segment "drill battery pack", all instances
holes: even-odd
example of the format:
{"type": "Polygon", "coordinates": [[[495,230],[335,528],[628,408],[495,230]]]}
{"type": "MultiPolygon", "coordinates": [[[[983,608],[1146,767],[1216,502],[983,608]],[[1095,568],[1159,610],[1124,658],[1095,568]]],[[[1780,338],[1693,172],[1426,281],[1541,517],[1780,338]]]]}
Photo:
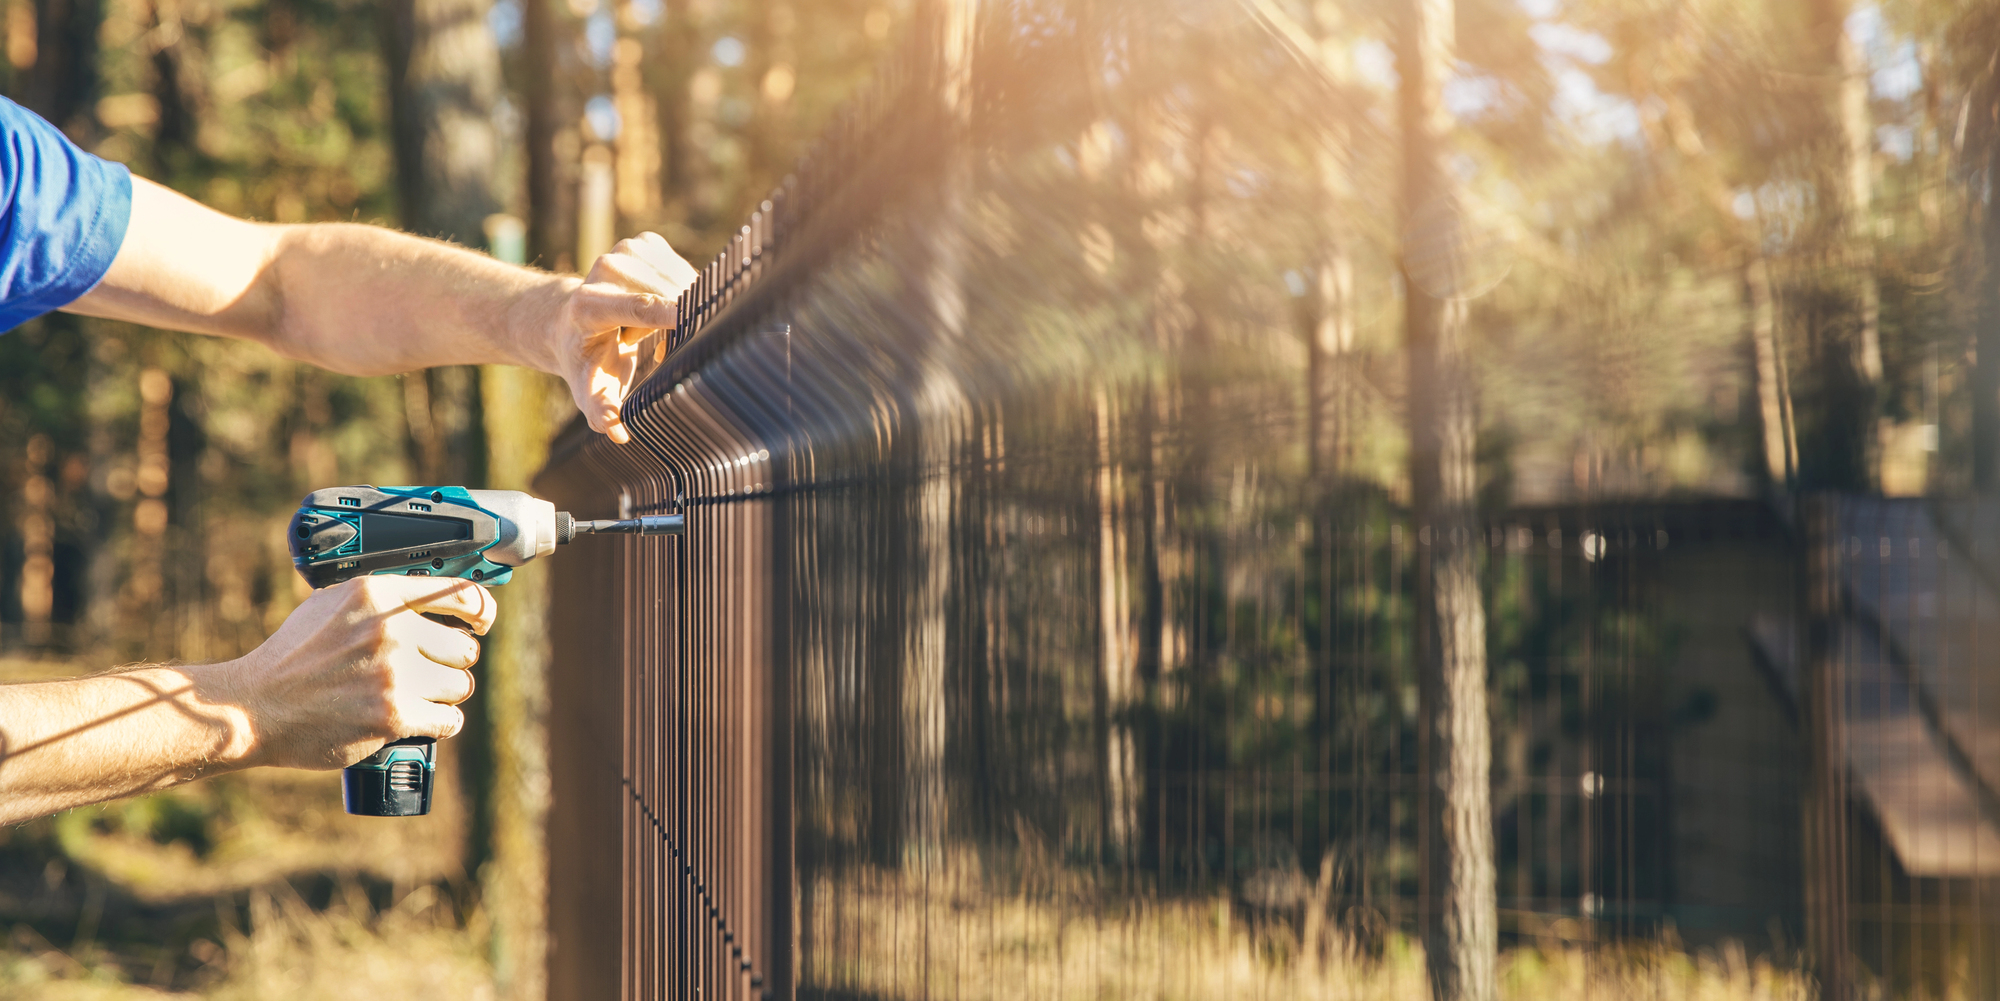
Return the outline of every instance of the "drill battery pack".
{"type": "Polygon", "coordinates": [[[430,811],[435,765],[436,740],[428,737],[411,737],[391,742],[370,756],[343,770],[344,804],[348,813],[367,816],[399,817],[427,815],[430,811]]]}

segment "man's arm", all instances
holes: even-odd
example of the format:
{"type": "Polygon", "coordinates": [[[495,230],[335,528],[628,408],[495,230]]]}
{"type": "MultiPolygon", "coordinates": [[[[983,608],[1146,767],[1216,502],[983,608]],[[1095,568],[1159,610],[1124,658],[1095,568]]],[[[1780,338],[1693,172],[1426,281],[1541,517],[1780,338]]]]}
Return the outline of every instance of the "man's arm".
{"type": "MultiPolygon", "coordinates": [[[[64,308],[71,312],[255,341],[293,358],[350,374],[384,374],[443,364],[512,363],[561,375],[593,427],[624,443],[617,412],[636,370],[638,342],[675,319],[674,299],[696,277],[693,269],[653,233],[625,241],[594,264],[587,280],[510,266],[462,248],[365,225],[260,225],[219,214],[151,182],[134,177],[130,222],[108,271],[93,289],[64,308]]],[[[477,641],[422,617],[424,610],[454,614],[484,634],[495,610],[486,589],[464,581],[369,576],[314,593],[260,648],[238,661],[195,667],[150,667],[85,679],[0,687],[0,824],[258,764],[331,769],[356,762],[392,738],[452,735],[463,722],[456,705],[470,696],[477,641]]]]}
{"type": "Polygon", "coordinates": [[[656,235],[626,241],[594,266],[588,281],[504,264],[478,252],[373,226],[354,224],[271,225],[248,222],[220,214],[157,184],[134,177],[131,218],[124,241],[103,280],[65,311],[259,342],[289,357],[348,374],[377,376],[439,365],[497,363],[520,365],[563,376],[590,425],[621,443],[628,439],[617,413],[637,366],[637,343],[652,331],[675,324],[675,300],[696,272],[656,235]]]}
{"type": "Polygon", "coordinates": [[[196,778],[259,765],[329,769],[357,762],[391,739],[409,736],[451,737],[464,723],[457,705],[471,695],[479,642],[467,633],[422,617],[425,611],[454,615],[482,635],[492,624],[496,606],[487,590],[469,581],[382,576],[360,578],[313,593],[266,643],[240,660],[193,667],[148,667],[81,679],[0,686],[0,824],[11,824],[88,803],[170,787],[196,778]]]}
{"type": "Polygon", "coordinates": [[[0,687],[0,791],[0,824],[10,824],[101,800],[160,789],[209,774],[230,770],[244,757],[248,723],[240,709],[214,697],[210,668],[147,667],[98,677],[0,687]]]}

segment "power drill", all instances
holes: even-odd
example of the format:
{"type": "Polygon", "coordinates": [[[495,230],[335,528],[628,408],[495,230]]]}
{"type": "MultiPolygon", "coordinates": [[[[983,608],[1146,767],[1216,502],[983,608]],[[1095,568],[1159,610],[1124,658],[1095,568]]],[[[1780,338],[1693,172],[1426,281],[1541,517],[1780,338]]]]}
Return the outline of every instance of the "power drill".
{"type": "MultiPolygon", "coordinates": [[[[466,489],[458,486],[380,488],[364,485],[320,489],[306,495],[291,523],[288,538],[295,567],[315,590],[363,575],[456,577],[494,586],[509,582],[513,569],[583,534],[671,535],[682,531],[682,515],[657,515],[617,520],[578,520],[545,501],[519,491],[466,489]]],[[[389,817],[416,816],[430,812],[435,765],[435,740],[427,736],[395,740],[343,772],[344,803],[349,814],[389,817]]],[[[428,617],[454,627],[458,620],[429,613],[428,617]]]]}

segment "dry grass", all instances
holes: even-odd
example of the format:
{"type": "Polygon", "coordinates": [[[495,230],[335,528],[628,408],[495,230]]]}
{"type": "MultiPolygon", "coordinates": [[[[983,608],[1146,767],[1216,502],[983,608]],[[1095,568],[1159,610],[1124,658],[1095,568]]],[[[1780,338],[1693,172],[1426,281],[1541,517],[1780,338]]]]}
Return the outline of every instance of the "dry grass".
{"type": "Polygon", "coordinates": [[[309,907],[281,885],[277,891],[251,893],[248,928],[223,927],[222,942],[198,939],[190,949],[203,964],[192,990],[172,992],[129,982],[121,969],[88,948],[72,954],[56,948],[22,926],[16,928],[8,951],[0,954],[0,996],[28,1001],[124,1001],[203,998],[218,1001],[337,1001],[373,997],[415,997],[488,1001],[495,995],[477,928],[460,927],[431,887],[418,888],[385,912],[375,913],[357,891],[324,910],[309,907]]]}
{"type": "MultiPolygon", "coordinates": [[[[1064,999],[1145,998],[1157,1001],[1264,998],[1291,1001],[1429,1001],[1420,949],[1401,936],[1388,936],[1377,955],[1366,955],[1338,928],[1322,933],[1318,949],[1305,950],[1296,923],[1279,920],[1247,921],[1227,899],[1188,901],[1135,897],[1110,906],[1092,906],[1083,896],[1055,892],[996,897],[940,875],[928,881],[877,874],[837,885],[824,881],[814,888],[814,962],[805,973],[813,986],[884,999],[1064,999]]],[[[1804,976],[1748,957],[1739,946],[1691,954],[1669,942],[1590,950],[1558,944],[1511,950],[1501,957],[1502,997],[1522,1001],[1610,1001],[1668,999],[1695,1001],[1809,1001],[1815,994],[1804,976]]]]}
{"type": "Polygon", "coordinates": [[[190,784],[165,793],[71,811],[53,818],[52,826],[65,857],[115,883],[140,900],[153,904],[240,892],[306,873],[355,874],[406,888],[461,875],[458,850],[464,835],[464,811],[458,797],[442,797],[434,814],[421,820],[399,821],[349,816],[341,809],[339,773],[262,769],[190,784]]]}

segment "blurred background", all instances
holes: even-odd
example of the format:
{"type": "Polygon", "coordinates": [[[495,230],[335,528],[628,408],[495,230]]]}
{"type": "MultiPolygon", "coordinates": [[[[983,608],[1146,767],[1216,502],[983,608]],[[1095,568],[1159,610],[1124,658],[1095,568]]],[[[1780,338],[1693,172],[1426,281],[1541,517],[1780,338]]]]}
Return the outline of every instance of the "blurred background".
{"type": "MultiPolygon", "coordinates": [[[[54,122],[82,146],[228,213],[269,221],[357,220],[410,229],[560,271],[591,261],[620,236],[652,228],[696,261],[713,254],[890,45],[908,5],[867,0],[773,3],[730,0],[393,0],[387,3],[8,0],[0,9],[0,91],[54,122]]],[[[573,410],[562,385],[524,372],[456,368],[387,379],[344,379],[244,345],[53,314],[0,337],[0,382],[0,672],[8,681],[83,673],[140,661],[215,661],[253,649],[304,596],[282,539],[288,511],[311,488],[353,482],[526,486],[548,439],[573,410]]],[[[424,823],[372,823],[340,811],[337,774],[259,771],[0,830],[0,996],[127,997],[162,989],[241,997],[349,998],[377,993],[463,998],[540,996],[541,820],[548,793],[541,762],[539,665],[531,578],[500,593],[523,606],[488,642],[477,718],[450,750],[448,800],[424,823]]]]}
{"type": "MultiPolygon", "coordinates": [[[[1496,553],[1484,580],[1502,786],[1532,772],[1568,810],[1605,794],[1589,710],[1604,704],[1638,808],[1619,819],[1621,902],[1681,897],[1698,871],[1722,885],[1796,869],[1805,750],[1767,737],[1805,700],[1792,652],[1790,545],[1803,492],[1951,503],[2000,491],[2000,221],[1990,207],[2000,148],[2000,9],[1961,0],[1464,0],[1446,5],[1436,105],[1414,119],[1399,92],[1408,4],[1384,0],[1179,0],[1158,10],[1184,31],[1152,54],[1145,85],[1166,96],[1151,161],[1135,130],[1076,129],[1013,199],[1041,198],[1041,213],[980,216],[997,262],[1114,285],[1132,246],[1180,247],[1214,215],[1214,243],[1120,294],[1150,301],[1200,299],[1230,333],[1203,362],[1246,387],[1293,371],[1284,475],[1312,487],[1283,503],[1343,515],[1332,521],[1267,507],[1246,468],[1204,459],[1205,502],[1246,552],[1287,539],[1345,576],[1359,659],[1403,665],[1352,690],[1368,717],[1349,731],[1305,713],[1275,666],[1217,697],[1217,727],[1256,720],[1270,735],[1222,757],[1276,772],[1303,747],[1364,729],[1380,742],[1339,766],[1352,776],[1407,771],[1417,752],[1418,680],[1407,660],[1410,598],[1404,515],[1427,503],[1413,482],[1408,296],[1453,303],[1465,346],[1461,467],[1496,553]],[[1752,665],[1722,681],[1769,698],[1673,767],[1647,757],[1648,734],[1715,723],[1719,695],[1697,684],[1646,711],[1569,697],[1581,680],[1532,665],[1586,662],[1600,622],[1619,670],[1668,671],[1701,635],[1741,644],[1740,622],[1697,635],[1635,588],[1577,615],[1562,589],[1610,551],[1672,536],[1734,546],[1675,586],[1729,604],[1722,580],[1786,594],[1752,665]],[[1718,831],[1764,805],[1784,837],[1721,864],[1648,842],[1673,777],[1739,771],[1748,762],[1787,775],[1705,806],[1718,831]],[[1414,120],[1440,197],[1400,209],[1414,120]],[[1640,501],[1707,504],[1679,522],[1629,514],[1640,501]],[[1090,187],[1107,217],[1062,216],[1064,192],[1090,187]]],[[[0,88],[92,150],[222,210],[267,221],[378,221],[558,271],[583,267],[622,235],[652,228],[698,263],[718,251],[918,18],[915,0],[272,0],[0,0],[0,88]]],[[[465,368],[356,380],[297,366],[245,345],[52,314],[0,337],[0,671],[9,681],[88,672],[144,660],[217,661],[255,647],[303,596],[279,533],[307,489],[352,481],[526,487],[571,409],[561,385],[519,371],[465,368]]],[[[543,996],[548,812],[546,569],[532,566],[506,590],[465,735],[447,744],[445,803],[429,822],[397,825],[345,817],[333,773],[252,772],[0,831],[0,994],[118,998],[170,990],[222,997],[347,997],[387,990],[508,999],[543,996]]],[[[1546,872],[1511,862],[1510,993],[1569,986],[1564,948],[1613,893],[1592,881],[1593,814],[1521,808],[1502,852],[1549,855],[1546,872]]],[[[1633,988],[1795,997],[1804,916],[1795,875],[1747,891],[1707,944],[1740,943],[1633,988]]],[[[1230,902],[1185,904],[1141,928],[1201,927],[1218,969],[1273,960],[1271,939],[1229,929],[1248,899],[1325,899],[1354,861],[1293,846],[1250,850],[1230,902]]],[[[1393,796],[1381,801],[1379,877],[1356,877],[1353,941],[1381,973],[1360,996],[1406,996],[1420,981],[1397,908],[1365,894],[1415,892],[1414,821],[1393,796]]],[[[1984,899],[1988,865],[1913,850],[1887,793],[1874,801],[1881,869],[1984,899]]],[[[1063,292],[1021,326],[1051,345],[1109,325],[1088,294],[1063,292]]],[[[1277,615],[1242,664],[1283,665],[1334,642],[1277,615]]],[[[1265,587],[1244,608],[1285,609],[1319,583],[1290,571],[1256,578],[1215,573],[1214,592],[1265,587]]],[[[1982,539],[1975,507],[1920,530],[1830,527],[1822,535],[1883,540],[1982,539]]],[[[1095,6],[992,2],[1028,40],[1095,6]]],[[[1074,427],[1113,426],[1151,403],[1065,403],[1074,427]]],[[[1677,951],[1653,911],[1617,917],[1677,951]]],[[[1094,836],[1062,828],[1049,835],[1060,861],[1094,836]]],[[[1985,811],[1992,777],[1953,759],[1985,811]]],[[[1937,985],[1970,961],[1944,936],[1937,985]]],[[[1833,518],[1895,520],[1857,502],[1833,518]]],[[[855,992],[897,993],[856,973],[855,992]]]]}

